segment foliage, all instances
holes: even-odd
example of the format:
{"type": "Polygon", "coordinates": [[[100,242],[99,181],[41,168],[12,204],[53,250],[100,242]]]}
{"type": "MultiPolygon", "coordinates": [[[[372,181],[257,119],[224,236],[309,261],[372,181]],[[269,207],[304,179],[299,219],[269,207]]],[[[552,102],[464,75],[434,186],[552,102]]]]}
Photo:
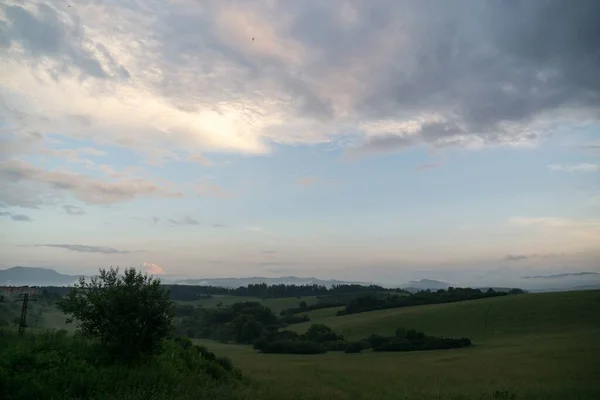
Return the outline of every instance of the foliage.
{"type": "Polygon", "coordinates": [[[321,354],[327,351],[342,351],[346,350],[348,344],[345,342],[343,337],[335,332],[325,325],[319,324],[313,324],[304,334],[300,335],[295,332],[289,331],[270,331],[254,342],[254,349],[264,353],[310,354],[321,354]]]}
{"type": "Polygon", "coordinates": [[[283,316],[305,312],[321,309],[338,307],[346,305],[345,303],[339,302],[320,302],[311,305],[307,305],[306,302],[302,301],[297,308],[291,308],[284,310],[282,310],[280,314],[283,316]]]}
{"type": "Polygon", "coordinates": [[[396,335],[392,337],[385,337],[378,335],[372,335],[362,341],[363,346],[372,348],[375,351],[408,351],[431,350],[467,347],[471,345],[471,340],[467,338],[453,339],[455,338],[443,338],[426,335],[422,332],[417,331],[413,329],[408,330],[402,327],[396,329],[396,335]]]}
{"type": "Polygon", "coordinates": [[[446,290],[441,289],[436,291],[422,291],[406,296],[392,295],[380,296],[373,294],[358,297],[349,302],[344,309],[337,312],[338,316],[378,310],[431,304],[450,303],[462,301],[504,296],[511,294],[520,294],[524,292],[518,288],[507,292],[494,291],[492,288],[484,292],[478,289],[466,288],[455,288],[451,287],[446,290]]]}
{"type": "Polygon", "coordinates": [[[311,342],[303,340],[278,340],[270,342],[263,339],[255,342],[254,348],[263,353],[288,354],[303,354],[307,355],[314,354],[322,354],[327,351],[326,347],[321,344],[311,342]]]}
{"type": "Polygon", "coordinates": [[[363,342],[351,342],[349,343],[348,343],[345,349],[345,353],[360,353],[365,347],[363,342]]]}
{"type": "Polygon", "coordinates": [[[166,291],[160,287],[159,281],[131,268],[125,270],[123,275],[119,275],[118,268],[109,270],[101,269],[99,276],[87,281],[82,278],[74,285],[69,294],[57,303],[60,310],[71,318],[69,322],[76,321],[79,333],[85,336],[99,338],[102,346],[116,357],[132,360],[158,352],[162,340],[170,334],[173,314],[171,302],[166,291]]]}
{"type": "Polygon", "coordinates": [[[22,337],[13,332],[0,331],[0,340],[3,344],[0,348],[0,398],[7,400],[54,399],[74,399],[78,398],[95,399],[195,399],[200,392],[208,398],[230,398],[239,386],[241,375],[233,366],[230,360],[224,357],[217,357],[211,352],[184,339],[166,340],[163,353],[157,354],[134,367],[124,364],[108,364],[104,362],[103,349],[100,344],[80,336],[72,337],[61,331],[53,333],[28,334],[22,337]]]}
{"type": "Polygon", "coordinates": [[[306,322],[310,321],[310,318],[306,315],[298,316],[300,315],[288,314],[284,314],[281,316],[281,320],[284,324],[288,325],[298,323],[306,322]]]}
{"type": "Polygon", "coordinates": [[[285,324],[271,310],[257,302],[240,302],[227,307],[222,307],[213,309],[195,308],[191,315],[181,318],[176,327],[177,331],[190,337],[215,339],[226,343],[230,341],[246,344],[251,344],[265,332],[269,330],[275,330],[285,324]]]}
{"type": "Polygon", "coordinates": [[[343,336],[336,333],[329,327],[325,325],[321,324],[313,324],[307,331],[304,335],[304,338],[309,341],[317,343],[322,343],[340,341],[344,340],[343,336]]]}

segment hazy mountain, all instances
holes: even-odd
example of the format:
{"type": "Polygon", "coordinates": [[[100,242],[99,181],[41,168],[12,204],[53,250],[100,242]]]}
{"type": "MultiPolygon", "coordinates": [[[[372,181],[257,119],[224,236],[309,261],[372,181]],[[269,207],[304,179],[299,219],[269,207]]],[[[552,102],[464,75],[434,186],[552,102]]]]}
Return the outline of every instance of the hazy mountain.
{"type": "Polygon", "coordinates": [[[435,280],[427,279],[422,279],[418,281],[411,281],[405,284],[400,287],[413,292],[424,290],[431,290],[446,289],[452,285],[445,282],[435,280]]]}
{"type": "Polygon", "coordinates": [[[265,283],[268,285],[284,284],[289,285],[320,285],[330,287],[334,285],[347,284],[366,284],[359,282],[353,282],[333,280],[324,280],[313,277],[307,278],[302,278],[290,276],[288,277],[270,278],[264,277],[230,278],[191,279],[181,280],[173,283],[188,285],[210,286],[214,286],[231,288],[235,288],[252,284],[260,284],[265,283]]]}
{"type": "Polygon", "coordinates": [[[522,279],[560,279],[573,277],[596,276],[600,276],[600,273],[594,272],[579,272],[575,273],[568,273],[549,275],[526,276],[522,277],[522,279]]]}
{"type": "Polygon", "coordinates": [[[27,267],[17,266],[4,270],[0,270],[0,285],[7,286],[61,286],[70,285],[78,279],[78,276],[62,274],[55,271],[55,270],[45,268],[27,267]]]}

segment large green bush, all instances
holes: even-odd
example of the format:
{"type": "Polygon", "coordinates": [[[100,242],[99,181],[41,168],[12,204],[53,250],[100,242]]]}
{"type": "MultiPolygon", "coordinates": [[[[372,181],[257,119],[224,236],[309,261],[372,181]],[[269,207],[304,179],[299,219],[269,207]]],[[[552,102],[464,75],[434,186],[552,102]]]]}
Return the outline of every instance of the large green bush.
{"type": "Polygon", "coordinates": [[[108,270],[101,269],[98,277],[87,280],[82,277],[66,296],[58,302],[59,309],[71,318],[67,321],[76,321],[78,332],[85,336],[98,338],[105,351],[120,359],[134,360],[159,352],[162,341],[172,332],[173,304],[169,298],[169,293],[160,286],[160,281],[131,268],[125,270],[123,275],[118,274],[120,270],[112,268],[108,270]]]}

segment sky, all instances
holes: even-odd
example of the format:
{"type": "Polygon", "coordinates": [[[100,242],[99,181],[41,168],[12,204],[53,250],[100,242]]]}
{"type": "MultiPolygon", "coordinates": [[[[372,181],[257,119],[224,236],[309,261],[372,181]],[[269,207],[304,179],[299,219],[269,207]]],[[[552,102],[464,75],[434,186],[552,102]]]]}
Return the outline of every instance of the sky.
{"type": "Polygon", "coordinates": [[[546,271],[600,271],[600,1],[580,0],[575,4],[558,0],[363,1],[143,0],[0,1],[0,269],[17,265],[49,267],[65,273],[89,273],[111,266],[133,266],[157,275],[199,277],[294,276],[384,282],[435,277],[461,281],[524,275],[546,271]]]}

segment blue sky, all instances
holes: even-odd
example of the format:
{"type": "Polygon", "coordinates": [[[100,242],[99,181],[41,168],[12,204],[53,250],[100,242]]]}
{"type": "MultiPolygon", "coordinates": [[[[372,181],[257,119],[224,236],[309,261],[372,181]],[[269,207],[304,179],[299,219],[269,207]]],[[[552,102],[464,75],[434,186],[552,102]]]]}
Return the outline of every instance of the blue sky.
{"type": "Polygon", "coordinates": [[[596,1],[584,2],[577,9],[560,2],[465,2],[450,7],[447,2],[355,1],[289,3],[274,1],[181,1],[168,6],[161,1],[4,2],[0,7],[0,216],[0,267],[19,265],[52,267],[62,272],[87,273],[109,265],[136,266],[155,274],[204,277],[297,275],[386,282],[441,276],[467,283],[485,276],[506,281],[530,271],[597,271],[600,267],[600,95],[598,37],[594,34],[596,1]],[[579,34],[552,28],[557,25],[580,27],[579,34]]]}

